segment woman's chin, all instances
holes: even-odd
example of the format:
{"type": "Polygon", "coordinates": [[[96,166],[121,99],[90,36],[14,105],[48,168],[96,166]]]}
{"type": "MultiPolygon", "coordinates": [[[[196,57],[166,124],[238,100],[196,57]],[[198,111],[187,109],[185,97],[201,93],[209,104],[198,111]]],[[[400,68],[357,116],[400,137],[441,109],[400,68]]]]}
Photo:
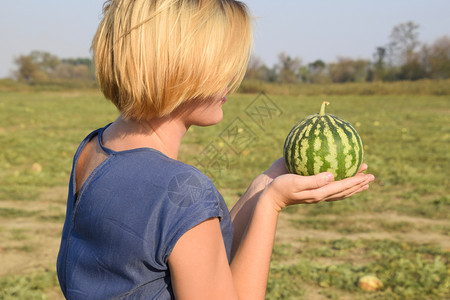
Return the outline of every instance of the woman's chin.
{"type": "Polygon", "coordinates": [[[219,123],[223,120],[223,113],[221,109],[219,114],[218,112],[217,115],[211,116],[209,116],[201,120],[199,120],[193,125],[201,126],[205,126],[203,127],[215,125],[219,123]]]}

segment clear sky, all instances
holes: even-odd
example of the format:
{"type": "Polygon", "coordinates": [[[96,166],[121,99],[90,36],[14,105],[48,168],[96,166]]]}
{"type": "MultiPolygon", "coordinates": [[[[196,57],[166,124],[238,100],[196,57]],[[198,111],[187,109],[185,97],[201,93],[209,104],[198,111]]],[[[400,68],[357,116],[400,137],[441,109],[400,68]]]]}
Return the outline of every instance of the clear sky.
{"type": "MultiPolygon", "coordinates": [[[[244,0],[254,15],[254,53],[270,66],[277,62],[278,54],[283,51],[293,57],[300,57],[305,64],[318,59],[328,62],[335,61],[337,56],[371,59],[376,47],[386,45],[389,40],[389,34],[395,25],[409,21],[419,24],[419,38],[421,42],[431,44],[436,38],[446,35],[450,36],[450,0],[274,0],[244,0]]],[[[14,57],[28,54],[33,50],[46,51],[63,58],[76,57],[90,57],[90,43],[100,19],[103,0],[0,0],[0,78],[8,76],[15,67],[13,63],[14,57]]]]}

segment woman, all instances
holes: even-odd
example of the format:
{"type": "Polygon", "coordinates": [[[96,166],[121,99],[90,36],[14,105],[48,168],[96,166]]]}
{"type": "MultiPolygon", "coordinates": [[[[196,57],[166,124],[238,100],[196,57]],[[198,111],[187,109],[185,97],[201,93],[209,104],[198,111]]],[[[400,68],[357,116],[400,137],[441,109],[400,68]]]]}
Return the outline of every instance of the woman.
{"type": "Polygon", "coordinates": [[[339,200],[366,189],[374,176],[361,173],[368,167],[363,165],[360,173],[352,178],[335,182],[331,173],[306,177],[289,174],[280,158],[264,173],[255,178],[246,192],[230,212],[213,183],[196,168],[177,161],[178,150],[183,137],[191,125],[208,126],[222,121],[222,106],[228,93],[236,90],[243,78],[251,47],[251,25],[246,7],[242,2],[231,0],[110,0],[104,4],[104,15],[92,44],[99,83],[104,94],[120,110],[120,117],[112,123],[89,134],[80,145],[75,155],[69,189],[67,212],[57,266],[60,284],[65,297],[72,299],[264,299],[277,219],[280,211],[288,205],[339,200]]]}

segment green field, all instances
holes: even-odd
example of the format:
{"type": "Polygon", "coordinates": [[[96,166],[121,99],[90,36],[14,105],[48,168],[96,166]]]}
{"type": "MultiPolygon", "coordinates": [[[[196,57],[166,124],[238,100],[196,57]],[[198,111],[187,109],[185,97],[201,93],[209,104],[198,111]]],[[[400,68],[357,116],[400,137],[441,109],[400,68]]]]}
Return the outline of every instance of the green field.
{"type": "MultiPolygon", "coordinates": [[[[250,94],[230,96],[224,107],[224,121],[218,125],[206,128],[196,127],[189,131],[181,148],[180,160],[198,167],[212,178],[230,206],[239,198],[250,181],[281,155],[284,139],[292,126],[302,118],[318,111],[323,100],[330,101],[327,111],[351,122],[358,130],[365,145],[365,161],[377,179],[368,191],[341,202],[289,208],[280,217],[266,299],[450,299],[450,188],[450,97],[448,93],[423,95],[375,95],[279,96],[266,91],[267,95],[250,94]],[[384,283],[383,288],[375,292],[361,291],[357,285],[358,277],[373,273],[384,283]]],[[[112,121],[118,116],[115,108],[94,91],[1,91],[0,99],[0,299],[61,299],[55,272],[55,263],[64,216],[67,186],[73,155],[79,142],[91,131],[112,121]]]]}

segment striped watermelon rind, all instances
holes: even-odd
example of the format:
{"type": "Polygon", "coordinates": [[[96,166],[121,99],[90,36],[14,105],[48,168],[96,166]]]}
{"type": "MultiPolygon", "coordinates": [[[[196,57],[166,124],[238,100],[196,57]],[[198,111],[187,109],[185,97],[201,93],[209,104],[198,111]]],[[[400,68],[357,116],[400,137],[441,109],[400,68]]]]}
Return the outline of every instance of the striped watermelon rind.
{"type": "Polygon", "coordinates": [[[323,102],[320,113],[309,116],[303,119],[293,127],[287,136],[284,145],[283,154],[287,168],[292,173],[306,176],[318,174],[324,172],[331,172],[335,176],[335,180],[339,180],[353,176],[357,174],[361,166],[364,154],[364,150],[361,138],[356,129],[348,122],[336,116],[325,113],[325,106],[329,104],[328,102],[323,102]]]}

